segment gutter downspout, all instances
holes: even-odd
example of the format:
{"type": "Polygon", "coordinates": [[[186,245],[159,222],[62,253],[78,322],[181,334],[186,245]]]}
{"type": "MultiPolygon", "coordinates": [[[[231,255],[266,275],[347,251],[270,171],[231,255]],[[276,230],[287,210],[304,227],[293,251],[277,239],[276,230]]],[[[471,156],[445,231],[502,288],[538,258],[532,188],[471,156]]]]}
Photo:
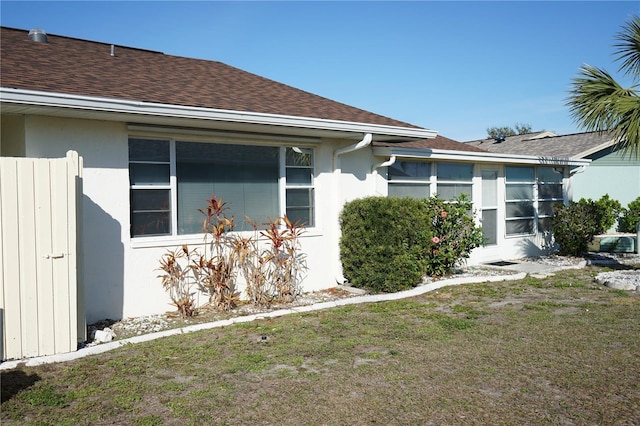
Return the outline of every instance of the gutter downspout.
{"type": "Polygon", "coordinates": [[[390,159],[384,162],[377,164],[372,167],[372,172],[376,171],[376,169],[393,165],[396,161],[396,155],[391,155],[390,159]]]}
{"type": "Polygon", "coordinates": [[[355,151],[363,148],[371,144],[372,140],[372,133],[366,133],[361,141],[355,144],[346,147],[340,148],[335,150],[333,156],[333,166],[334,172],[340,169],[338,166],[338,156],[355,151]]]}
{"type": "Polygon", "coordinates": [[[388,167],[392,165],[396,162],[396,155],[391,155],[389,159],[390,160],[384,161],[386,162],[379,163],[373,166],[371,171],[373,176],[373,186],[374,192],[376,192],[377,194],[376,187],[376,177],[378,174],[377,169],[384,167],[388,167]]]}
{"type": "MultiPolygon", "coordinates": [[[[332,203],[335,207],[337,212],[340,200],[340,183],[339,181],[341,173],[341,169],[339,161],[339,156],[348,153],[365,148],[371,144],[373,135],[370,133],[366,133],[361,141],[355,144],[336,149],[333,153],[333,173],[335,189],[333,192],[332,203]]],[[[338,264],[338,271],[335,278],[337,283],[340,285],[347,283],[347,279],[343,276],[340,261],[338,264]]],[[[335,216],[335,222],[336,226],[334,227],[333,238],[337,245],[339,241],[338,222],[338,218],[335,216]]],[[[339,253],[338,255],[338,261],[339,261],[339,253]]]]}
{"type": "Polygon", "coordinates": [[[582,165],[584,166],[579,166],[579,167],[572,171],[570,171],[570,176],[573,176],[577,174],[585,172],[586,166],[582,165]]]}

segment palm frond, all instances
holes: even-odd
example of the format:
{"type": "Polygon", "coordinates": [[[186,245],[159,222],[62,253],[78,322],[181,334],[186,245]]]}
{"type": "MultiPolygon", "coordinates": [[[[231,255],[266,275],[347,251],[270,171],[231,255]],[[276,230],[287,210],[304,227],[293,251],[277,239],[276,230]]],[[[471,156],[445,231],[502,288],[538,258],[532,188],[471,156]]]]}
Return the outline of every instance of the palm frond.
{"type": "Polygon", "coordinates": [[[621,87],[609,73],[596,67],[585,65],[580,70],[580,75],[573,80],[567,105],[575,121],[588,131],[594,131],[598,132],[609,131],[618,140],[617,145],[623,153],[640,159],[640,98],[634,87],[628,88],[621,87]]]}
{"type": "Polygon", "coordinates": [[[617,48],[614,54],[617,60],[622,62],[619,70],[636,77],[640,76],[640,17],[635,16],[624,26],[622,31],[617,34],[616,38],[619,42],[613,45],[617,48]]]}

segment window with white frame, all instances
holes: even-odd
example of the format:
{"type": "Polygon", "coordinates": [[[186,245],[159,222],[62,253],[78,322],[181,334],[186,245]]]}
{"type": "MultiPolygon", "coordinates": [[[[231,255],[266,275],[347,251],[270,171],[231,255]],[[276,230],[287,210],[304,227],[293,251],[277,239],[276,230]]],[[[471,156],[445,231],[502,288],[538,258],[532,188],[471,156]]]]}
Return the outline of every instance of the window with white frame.
{"type": "Polygon", "coordinates": [[[171,235],[171,184],[170,180],[171,172],[170,140],[160,140],[136,139],[129,141],[130,206],[131,212],[130,219],[132,236],[141,235],[171,235]]]}
{"type": "Polygon", "coordinates": [[[537,232],[550,231],[553,214],[553,205],[563,201],[563,167],[537,167],[509,166],[505,168],[506,191],[506,232],[507,236],[526,235],[531,235],[537,232]]]}
{"type": "Polygon", "coordinates": [[[537,197],[538,203],[537,207],[538,217],[538,232],[542,232],[551,231],[554,211],[553,207],[555,204],[563,202],[563,183],[564,167],[537,167],[537,197]]]}
{"type": "Polygon", "coordinates": [[[314,223],[314,174],[313,149],[304,149],[296,147],[288,147],[286,150],[285,161],[286,177],[286,211],[287,217],[292,223],[305,224],[312,227],[314,223]]]}
{"type": "Polygon", "coordinates": [[[444,200],[452,200],[463,194],[467,195],[470,201],[472,197],[473,164],[465,163],[446,163],[440,162],[436,164],[437,172],[437,193],[440,198],[444,200]]]}
{"type": "Polygon", "coordinates": [[[291,220],[303,226],[314,226],[314,154],[312,149],[278,146],[261,146],[130,138],[129,142],[131,218],[131,236],[177,235],[201,233],[203,216],[198,210],[206,207],[206,201],[213,195],[227,203],[227,214],[235,218],[236,230],[251,230],[246,217],[259,224],[275,219],[284,211],[291,220]]]}
{"type": "Polygon", "coordinates": [[[451,200],[464,193],[472,200],[473,164],[440,162],[436,163],[415,161],[397,161],[392,165],[388,167],[388,195],[398,197],[429,198],[432,194],[432,184],[435,184],[435,193],[444,200],[451,200]]]}
{"type": "Polygon", "coordinates": [[[394,164],[388,167],[388,195],[395,197],[429,198],[430,194],[431,168],[431,163],[427,162],[407,161],[396,161],[394,164]]]}

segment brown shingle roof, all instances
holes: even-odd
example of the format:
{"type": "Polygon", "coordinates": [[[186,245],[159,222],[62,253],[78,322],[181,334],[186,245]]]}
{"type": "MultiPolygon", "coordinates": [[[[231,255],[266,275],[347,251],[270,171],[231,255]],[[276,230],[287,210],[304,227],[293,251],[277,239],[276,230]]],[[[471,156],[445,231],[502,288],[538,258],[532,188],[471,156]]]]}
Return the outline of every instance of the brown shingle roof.
{"type": "Polygon", "coordinates": [[[449,150],[475,152],[488,152],[488,151],[472,145],[455,141],[449,138],[444,137],[438,134],[434,139],[426,139],[415,141],[395,143],[385,142],[374,142],[374,146],[391,146],[399,148],[413,148],[434,149],[449,150]]]}
{"type": "Polygon", "coordinates": [[[95,42],[48,34],[48,43],[40,43],[28,40],[28,31],[2,27],[0,38],[0,86],[11,88],[177,105],[333,120],[400,127],[421,128],[416,126],[353,107],[285,85],[215,61],[203,60],[174,56],[152,51],[116,46],[115,56],[111,56],[111,44],[95,42]]]}
{"type": "Polygon", "coordinates": [[[612,141],[611,134],[605,133],[591,132],[557,136],[538,137],[546,132],[537,132],[529,134],[510,136],[506,137],[503,142],[497,142],[493,139],[488,139],[466,142],[464,144],[483,149],[495,153],[551,157],[582,158],[585,153],[589,153],[595,148],[612,141]]]}

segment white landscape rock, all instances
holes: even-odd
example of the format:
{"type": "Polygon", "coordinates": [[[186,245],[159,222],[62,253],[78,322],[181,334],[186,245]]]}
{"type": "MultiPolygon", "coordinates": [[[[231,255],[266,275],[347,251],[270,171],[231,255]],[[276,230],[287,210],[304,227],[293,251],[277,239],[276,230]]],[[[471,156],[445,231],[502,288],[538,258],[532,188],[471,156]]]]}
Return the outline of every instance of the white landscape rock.
{"type": "Polygon", "coordinates": [[[107,327],[102,330],[96,330],[94,335],[94,339],[93,339],[95,343],[104,343],[112,341],[115,336],[115,333],[109,328],[107,327]]]}
{"type": "Polygon", "coordinates": [[[596,282],[611,288],[628,291],[640,291],[640,271],[629,270],[631,271],[617,271],[600,273],[595,277],[596,282]]]}

